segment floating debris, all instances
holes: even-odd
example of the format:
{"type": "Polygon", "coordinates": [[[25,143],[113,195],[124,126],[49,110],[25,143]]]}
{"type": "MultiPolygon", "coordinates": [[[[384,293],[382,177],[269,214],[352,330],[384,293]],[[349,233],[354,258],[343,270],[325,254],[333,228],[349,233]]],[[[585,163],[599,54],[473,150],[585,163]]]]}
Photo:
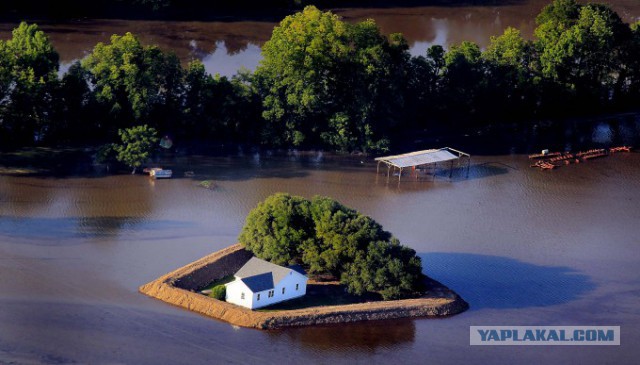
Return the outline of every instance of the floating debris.
{"type": "Polygon", "coordinates": [[[627,146],[621,146],[619,147],[613,147],[608,149],[593,149],[579,152],[575,154],[567,152],[564,153],[560,152],[550,152],[547,150],[543,150],[541,154],[528,155],[530,159],[537,159],[544,158],[529,166],[540,168],[545,170],[549,170],[562,165],[568,165],[572,163],[580,163],[595,158],[607,156],[619,152],[631,152],[631,147],[627,146]]]}
{"type": "Polygon", "coordinates": [[[211,190],[215,189],[218,186],[211,180],[204,180],[199,183],[198,186],[211,190]]]}

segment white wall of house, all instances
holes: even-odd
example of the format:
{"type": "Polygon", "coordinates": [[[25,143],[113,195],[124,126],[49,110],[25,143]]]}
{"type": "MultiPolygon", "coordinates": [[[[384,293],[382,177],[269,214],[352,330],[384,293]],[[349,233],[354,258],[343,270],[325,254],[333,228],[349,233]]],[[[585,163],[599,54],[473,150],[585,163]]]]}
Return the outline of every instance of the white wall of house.
{"type": "Polygon", "coordinates": [[[230,283],[226,284],[226,292],[225,299],[227,302],[249,308],[252,308],[252,298],[254,295],[252,291],[241,281],[236,279],[236,280],[230,283]],[[243,292],[244,294],[244,299],[243,296],[243,292]]]}
{"type": "Polygon", "coordinates": [[[276,284],[273,290],[273,296],[269,298],[269,290],[268,290],[253,294],[252,303],[250,308],[253,309],[260,308],[269,305],[303,296],[306,294],[307,277],[293,270],[291,270],[290,274],[283,278],[280,282],[276,284]],[[260,295],[260,299],[258,301],[258,294],[260,295]]]}
{"type": "Polygon", "coordinates": [[[233,282],[226,284],[226,301],[238,305],[251,309],[255,309],[287,300],[300,297],[306,294],[307,277],[291,269],[291,273],[284,278],[272,289],[254,293],[240,280],[236,278],[233,282]],[[273,296],[269,296],[269,291],[273,291],[273,296]],[[244,293],[244,299],[242,299],[242,293],[244,293]]]}

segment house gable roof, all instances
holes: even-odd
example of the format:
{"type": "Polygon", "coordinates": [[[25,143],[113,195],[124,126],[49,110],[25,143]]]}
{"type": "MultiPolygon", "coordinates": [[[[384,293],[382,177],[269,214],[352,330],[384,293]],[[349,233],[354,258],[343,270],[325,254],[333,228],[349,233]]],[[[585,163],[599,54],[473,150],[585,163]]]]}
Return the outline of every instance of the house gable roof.
{"type": "Polygon", "coordinates": [[[294,265],[287,268],[266,261],[255,257],[253,257],[235,273],[235,277],[243,281],[253,292],[257,292],[272,289],[283,279],[294,271],[303,275],[306,275],[303,269],[298,265],[294,265]]]}
{"type": "Polygon", "coordinates": [[[253,292],[259,292],[267,290],[274,288],[274,282],[273,277],[271,273],[266,273],[239,279],[253,292]]]}

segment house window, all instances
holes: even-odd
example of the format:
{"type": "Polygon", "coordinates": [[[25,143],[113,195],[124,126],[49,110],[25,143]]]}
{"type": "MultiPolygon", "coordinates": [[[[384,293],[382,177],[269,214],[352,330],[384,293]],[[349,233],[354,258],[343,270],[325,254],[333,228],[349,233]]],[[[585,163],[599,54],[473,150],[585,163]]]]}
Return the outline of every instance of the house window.
{"type": "Polygon", "coordinates": [[[244,300],[245,298],[245,294],[243,291],[241,294],[241,300],[244,300]]]}
{"type": "Polygon", "coordinates": [[[282,290],[282,294],[285,294],[285,287],[283,287],[282,290]]]}
{"type": "Polygon", "coordinates": [[[270,298],[274,296],[274,290],[270,290],[268,293],[268,297],[270,298]]]}
{"type": "Polygon", "coordinates": [[[296,292],[298,289],[299,291],[299,284],[297,283],[295,287],[296,292]]]}
{"type": "Polygon", "coordinates": [[[257,301],[261,300],[260,299],[260,293],[258,293],[257,296],[257,301]]]}

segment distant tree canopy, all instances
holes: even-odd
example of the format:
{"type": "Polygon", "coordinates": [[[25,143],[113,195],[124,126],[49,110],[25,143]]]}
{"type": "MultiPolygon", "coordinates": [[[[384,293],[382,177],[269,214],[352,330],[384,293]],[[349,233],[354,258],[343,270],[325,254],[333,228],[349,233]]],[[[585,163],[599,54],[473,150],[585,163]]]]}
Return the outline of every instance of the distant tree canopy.
{"type": "Polygon", "coordinates": [[[485,127],[489,125],[637,110],[640,106],[640,22],[625,24],[609,6],[578,3],[574,0],[554,0],[539,13],[534,40],[525,40],[517,29],[508,28],[500,35],[492,37],[485,51],[472,41],[451,45],[447,51],[441,44],[430,47],[424,55],[411,56],[402,35],[383,36],[373,20],[350,24],[334,15],[311,6],[282,20],[262,49],[263,60],[254,72],[242,71],[230,78],[209,74],[201,61],[193,61],[183,66],[174,54],[141,43],[133,34],[115,35],[108,44],[99,43],[82,62],[71,66],[67,73],[58,79],[58,56],[46,36],[36,25],[24,23],[14,30],[12,38],[0,44],[0,146],[17,147],[44,143],[97,144],[117,142],[119,130],[145,124],[165,135],[171,135],[179,146],[183,141],[259,144],[269,147],[324,148],[339,151],[383,151],[433,132],[485,127]]]}
{"type": "Polygon", "coordinates": [[[363,215],[327,197],[315,197],[311,200],[280,193],[269,197],[250,212],[238,240],[250,251],[260,258],[282,265],[301,263],[306,266],[311,274],[331,275],[340,279],[350,292],[359,295],[369,292],[376,292],[381,294],[385,300],[415,296],[421,292],[423,283],[422,265],[420,259],[413,250],[402,245],[371,218],[363,215]]]}
{"type": "Polygon", "coordinates": [[[129,32],[122,36],[112,35],[110,44],[99,43],[90,55],[82,61],[82,67],[88,71],[97,100],[107,112],[114,129],[130,126],[137,123],[147,123],[152,119],[164,130],[171,128],[169,124],[178,120],[179,116],[183,72],[178,59],[174,54],[167,54],[154,46],[143,46],[137,38],[129,32]]]}

